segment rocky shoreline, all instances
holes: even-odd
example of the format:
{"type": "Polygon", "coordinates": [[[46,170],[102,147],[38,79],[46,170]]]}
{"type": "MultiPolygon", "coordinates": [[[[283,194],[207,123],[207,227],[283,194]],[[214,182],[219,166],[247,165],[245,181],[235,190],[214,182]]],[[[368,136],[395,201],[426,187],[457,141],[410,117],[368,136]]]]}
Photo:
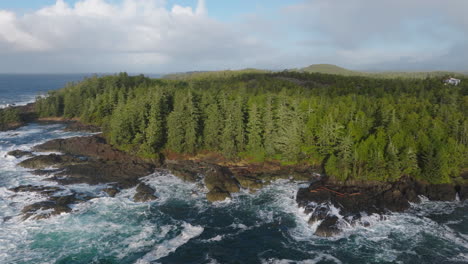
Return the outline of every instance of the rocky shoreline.
{"type": "Polygon", "coordinates": [[[401,212],[409,209],[412,203],[420,203],[422,195],[430,200],[441,201],[467,200],[468,196],[468,186],[464,185],[444,184],[430,184],[419,181],[409,177],[403,177],[395,182],[384,182],[360,181],[344,183],[335,181],[325,177],[304,188],[300,188],[297,193],[296,200],[299,206],[305,208],[305,213],[310,214],[309,224],[317,226],[315,234],[319,236],[333,236],[341,232],[341,226],[350,224],[352,225],[356,224],[367,225],[368,223],[362,221],[362,217],[373,214],[378,214],[383,216],[387,213],[394,212],[401,212]],[[332,212],[335,211],[339,211],[339,216],[332,212]]]}
{"type": "MultiPolygon", "coordinates": [[[[255,191],[277,179],[287,179],[311,183],[308,187],[299,189],[296,198],[298,206],[304,208],[306,214],[310,215],[309,223],[317,226],[315,234],[319,236],[333,236],[341,232],[341,225],[367,224],[361,220],[362,216],[373,214],[384,215],[389,212],[400,212],[408,209],[411,203],[419,202],[421,194],[431,200],[453,201],[457,198],[463,200],[468,199],[468,186],[447,184],[433,185],[420,182],[408,177],[402,177],[399,181],[391,183],[377,182],[337,182],[316,173],[314,169],[306,166],[293,166],[287,167],[276,164],[248,164],[242,166],[217,162],[207,159],[142,159],[114,148],[108,144],[103,136],[99,135],[52,140],[34,147],[33,152],[57,152],[61,154],[35,155],[31,152],[17,150],[9,152],[8,156],[29,157],[18,164],[22,167],[31,169],[32,173],[43,176],[45,180],[54,181],[62,185],[84,183],[92,185],[103,184],[108,186],[101,191],[112,198],[124,189],[136,187],[136,192],[133,198],[135,202],[145,202],[158,199],[155,189],[140,181],[140,178],[159,171],[168,171],[185,181],[196,182],[205,187],[207,200],[212,202],[221,201],[231,197],[232,193],[239,192],[241,188],[255,191]],[[339,210],[339,217],[332,212],[339,210]]],[[[86,201],[95,198],[82,193],[74,193],[63,196],[55,196],[59,192],[64,190],[60,187],[36,186],[27,185],[9,189],[14,192],[36,192],[46,197],[46,201],[37,202],[22,209],[23,219],[39,219],[71,211],[70,205],[86,201]],[[47,212],[40,214],[36,212],[47,212]]],[[[71,122],[66,130],[96,132],[99,128],[83,125],[78,122],[71,122]]]]}

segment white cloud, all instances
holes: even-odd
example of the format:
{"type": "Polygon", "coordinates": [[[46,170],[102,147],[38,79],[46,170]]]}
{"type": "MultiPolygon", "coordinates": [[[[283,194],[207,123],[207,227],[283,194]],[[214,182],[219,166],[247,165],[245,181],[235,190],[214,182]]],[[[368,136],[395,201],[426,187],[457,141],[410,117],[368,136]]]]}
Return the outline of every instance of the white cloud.
{"type": "Polygon", "coordinates": [[[468,69],[468,53],[464,50],[468,43],[468,16],[464,15],[468,7],[468,1],[464,0],[400,0],[386,1],[364,0],[304,0],[297,4],[284,3],[284,8],[268,13],[248,13],[256,8],[246,6],[245,14],[239,14],[239,20],[223,22],[211,18],[205,0],[198,0],[196,7],[177,5],[167,7],[166,0],[77,0],[72,6],[63,0],[57,0],[55,4],[20,15],[9,11],[0,11],[0,72],[162,72],[254,67],[273,69],[280,69],[304,66],[315,63],[333,63],[357,69],[468,69]]]}
{"type": "Polygon", "coordinates": [[[30,63],[37,64],[37,69],[54,71],[58,68],[65,71],[81,64],[86,65],[94,61],[92,68],[83,69],[80,71],[166,71],[202,68],[213,68],[219,65],[230,67],[238,63],[240,58],[268,50],[255,37],[241,32],[237,32],[234,28],[209,18],[204,0],[199,0],[196,8],[175,5],[170,9],[165,9],[165,2],[160,0],[125,0],[118,4],[111,4],[103,0],[80,0],[72,6],[62,0],[58,0],[55,4],[18,17],[12,12],[0,11],[0,53],[10,58],[9,65],[0,61],[0,71],[6,71],[15,65],[20,66],[18,62],[13,62],[15,52],[18,58],[29,57],[31,61],[25,63],[28,68],[34,67],[30,63]],[[54,63],[47,61],[47,55],[55,57],[54,63]],[[110,56],[114,63],[109,63],[110,56]],[[231,60],[234,63],[225,63],[231,60]]]}
{"type": "MultiPolygon", "coordinates": [[[[451,65],[445,58],[442,63],[441,58],[447,56],[460,46],[468,45],[468,17],[465,13],[468,8],[468,0],[452,0],[448,1],[432,0],[394,0],[390,1],[358,0],[335,1],[331,0],[305,0],[297,4],[291,5],[284,9],[283,15],[290,18],[303,33],[304,39],[299,43],[310,44],[309,49],[323,49],[324,43],[333,49],[326,54],[320,54],[320,58],[358,68],[371,68],[377,65],[381,68],[386,64],[393,69],[404,69],[413,68],[417,69],[432,68],[456,69],[460,67],[459,63],[451,65]],[[437,60],[441,60],[439,67],[433,63],[437,60]],[[425,68],[424,61],[430,66],[425,68]]],[[[458,55],[464,57],[468,60],[468,54],[464,52],[458,55]]],[[[463,66],[468,69],[468,62],[463,66]]]]}

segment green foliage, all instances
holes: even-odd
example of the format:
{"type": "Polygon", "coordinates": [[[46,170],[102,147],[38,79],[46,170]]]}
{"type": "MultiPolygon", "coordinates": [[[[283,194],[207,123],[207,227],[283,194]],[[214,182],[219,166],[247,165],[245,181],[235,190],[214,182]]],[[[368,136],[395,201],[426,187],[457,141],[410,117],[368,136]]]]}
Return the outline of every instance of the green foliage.
{"type": "Polygon", "coordinates": [[[14,108],[8,108],[4,109],[0,109],[0,131],[3,130],[7,129],[11,124],[18,123],[22,121],[18,110],[14,108]]]}
{"type": "Polygon", "coordinates": [[[344,76],[295,72],[263,73],[252,71],[196,74],[181,80],[154,80],[141,76],[131,76],[120,74],[115,76],[93,77],[50,93],[47,97],[38,99],[36,106],[39,116],[63,116],[69,118],[77,117],[87,122],[102,126],[110,142],[120,148],[147,157],[154,157],[165,151],[189,154],[195,154],[206,150],[219,153],[230,159],[244,158],[253,161],[277,160],[284,164],[308,163],[315,166],[321,166],[326,173],[340,180],[370,180],[393,181],[405,175],[435,183],[458,181],[460,172],[468,167],[468,80],[464,79],[459,87],[443,85],[442,78],[396,79],[356,76],[344,76]]]}

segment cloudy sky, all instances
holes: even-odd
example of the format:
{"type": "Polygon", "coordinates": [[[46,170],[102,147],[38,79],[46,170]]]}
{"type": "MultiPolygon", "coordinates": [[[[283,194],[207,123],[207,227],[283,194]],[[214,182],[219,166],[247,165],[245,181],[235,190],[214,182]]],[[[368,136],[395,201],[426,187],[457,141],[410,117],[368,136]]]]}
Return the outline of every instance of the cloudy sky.
{"type": "Polygon", "coordinates": [[[296,68],[318,63],[330,63],[357,70],[468,70],[468,0],[395,0],[387,1],[365,0],[126,0],[36,0],[21,1],[0,0],[0,73],[38,73],[103,72],[162,73],[201,70],[234,69],[251,67],[269,69],[296,68]]]}

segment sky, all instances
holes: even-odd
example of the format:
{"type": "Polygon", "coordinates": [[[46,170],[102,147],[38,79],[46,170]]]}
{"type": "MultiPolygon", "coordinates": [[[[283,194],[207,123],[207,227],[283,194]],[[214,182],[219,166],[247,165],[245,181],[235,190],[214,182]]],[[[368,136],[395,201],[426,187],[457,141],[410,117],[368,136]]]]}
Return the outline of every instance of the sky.
{"type": "Polygon", "coordinates": [[[356,70],[375,71],[422,71],[439,70],[468,71],[468,17],[465,13],[468,8],[468,0],[397,0],[387,1],[365,0],[110,0],[32,0],[22,1],[0,0],[0,73],[91,73],[95,72],[164,73],[203,70],[215,70],[253,68],[276,70],[305,67],[312,64],[329,63],[356,70]]]}

